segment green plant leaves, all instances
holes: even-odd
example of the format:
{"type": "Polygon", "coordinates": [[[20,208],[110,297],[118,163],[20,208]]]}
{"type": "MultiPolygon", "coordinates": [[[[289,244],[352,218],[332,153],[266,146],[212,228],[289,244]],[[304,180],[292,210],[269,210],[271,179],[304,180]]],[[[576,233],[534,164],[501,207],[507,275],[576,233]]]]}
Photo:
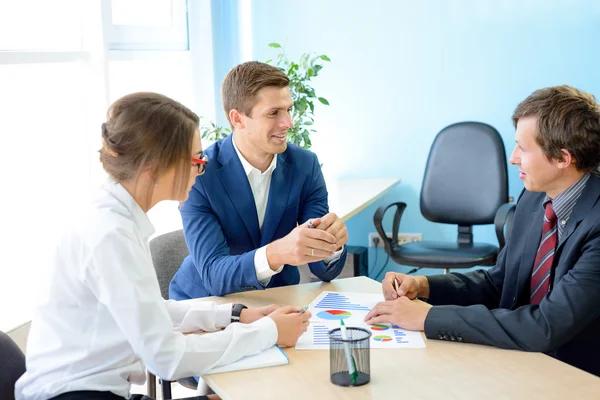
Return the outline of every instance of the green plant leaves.
{"type": "Polygon", "coordinates": [[[327,101],[326,99],[322,97],[318,97],[318,99],[321,103],[325,105],[329,105],[328,99],[327,101]]]}

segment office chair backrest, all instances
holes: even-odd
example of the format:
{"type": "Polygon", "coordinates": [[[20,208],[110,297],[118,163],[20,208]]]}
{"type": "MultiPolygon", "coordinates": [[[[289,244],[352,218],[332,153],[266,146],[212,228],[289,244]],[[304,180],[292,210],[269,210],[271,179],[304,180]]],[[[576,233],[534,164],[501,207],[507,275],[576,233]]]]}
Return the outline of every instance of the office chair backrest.
{"type": "Polygon", "coordinates": [[[163,298],[168,299],[168,295],[169,285],[171,280],[180,267],[184,259],[189,253],[184,237],[183,230],[179,230],[173,232],[167,233],[154,238],[150,242],[150,249],[154,266],[156,270],[161,292],[163,298]]]}
{"type": "Polygon", "coordinates": [[[436,137],[431,148],[425,171],[420,200],[421,212],[429,221],[467,226],[493,223],[496,212],[500,206],[508,201],[508,184],[506,154],[503,142],[497,130],[489,125],[477,122],[461,122],[446,127],[436,137]]]}
{"type": "Polygon", "coordinates": [[[0,330],[0,399],[14,399],[14,392],[15,384],[19,377],[25,373],[26,367],[25,356],[14,341],[5,333],[0,330]]]}

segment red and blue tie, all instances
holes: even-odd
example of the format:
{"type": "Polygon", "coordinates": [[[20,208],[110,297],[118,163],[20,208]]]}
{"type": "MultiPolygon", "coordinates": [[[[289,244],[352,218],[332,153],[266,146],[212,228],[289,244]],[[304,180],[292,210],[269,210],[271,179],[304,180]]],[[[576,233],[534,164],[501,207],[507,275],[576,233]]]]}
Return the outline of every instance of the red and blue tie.
{"type": "Polygon", "coordinates": [[[550,276],[554,258],[556,246],[558,241],[557,218],[550,201],[545,205],[545,212],[543,225],[542,238],[540,245],[537,252],[532,273],[531,284],[531,289],[530,304],[539,304],[543,298],[549,291],[550,276]]]}

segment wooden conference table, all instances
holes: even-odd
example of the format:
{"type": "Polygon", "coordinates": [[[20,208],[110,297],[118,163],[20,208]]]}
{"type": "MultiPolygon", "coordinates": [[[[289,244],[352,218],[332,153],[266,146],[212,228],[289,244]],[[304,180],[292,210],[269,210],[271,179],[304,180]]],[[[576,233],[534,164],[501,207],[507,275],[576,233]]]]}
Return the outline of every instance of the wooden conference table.
{"type": "MultiPolygon", "coordinates": [[[[427,348],[418,349],[371,349],[371,382],[365,386],[345,388],[332,385],[329,380],[329,352],[324,350],[296,350],[292,348],[284,349],[290,360],[290,365],[204,376],[204,381],[224,400],[231,400],[255,398],[268,399],[377,399],[385,398],[426,399],[600,399],[600,378],[596,377],[543,354],[506,350],[485,346],[425,339],[427,348]]],[[[202,299],[223,303],[241,303],[254,307],[272,304],[302,306],[309,303],[324,290],[372,293],[381,293],[381,284],[366,277],[357,277],[337,280],[327,283],[311,283],[202,299]]]]}

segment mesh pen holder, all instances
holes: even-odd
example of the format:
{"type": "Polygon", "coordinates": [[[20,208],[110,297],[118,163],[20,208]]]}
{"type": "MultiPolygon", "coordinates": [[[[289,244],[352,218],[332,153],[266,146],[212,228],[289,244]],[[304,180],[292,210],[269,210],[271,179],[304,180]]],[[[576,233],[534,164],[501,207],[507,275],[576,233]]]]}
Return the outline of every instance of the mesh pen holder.
{"type": "Polygon", "coordinates": [[[360,386],[370,382],[370,342],[371,332],[365,329],[356,327],[346,327],[346,340],[342,339],[341,328],[336,328],[329,331],[330,345],[330,379],[332,383],[341,386],[360,386]],[[355,384],[352,380],[349,370],[349,363],[353,363],[356,369],[355,384]],[[348,358],[346,352],[348,352],[348,358]]]}

